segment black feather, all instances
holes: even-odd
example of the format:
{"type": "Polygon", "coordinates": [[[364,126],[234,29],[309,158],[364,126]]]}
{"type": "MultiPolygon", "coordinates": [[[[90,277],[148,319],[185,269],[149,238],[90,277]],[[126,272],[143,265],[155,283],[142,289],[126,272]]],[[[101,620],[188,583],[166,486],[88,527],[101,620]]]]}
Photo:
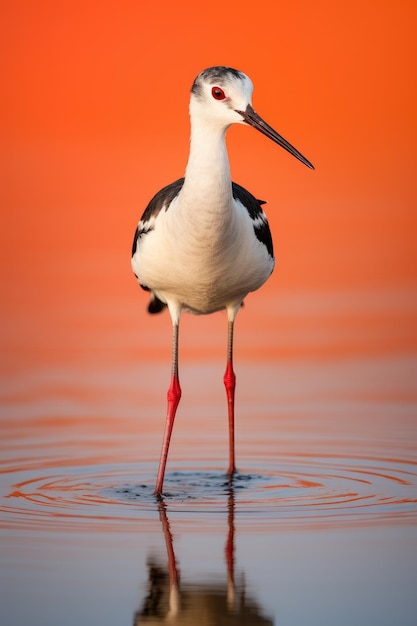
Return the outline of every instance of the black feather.
{"type": "Polygon", "coordinates": [[[257,200],[253,195],[244,188],[236,183],[232,183],[233,197],[241,202],[246,209],[250,217],[254,222],[253,226],[255,235],[259,241],[265,245],[269,254],[273,259],[273,246],[272,237],[266,217],[261,207],[266,202],[261,200],[257,200]]]}

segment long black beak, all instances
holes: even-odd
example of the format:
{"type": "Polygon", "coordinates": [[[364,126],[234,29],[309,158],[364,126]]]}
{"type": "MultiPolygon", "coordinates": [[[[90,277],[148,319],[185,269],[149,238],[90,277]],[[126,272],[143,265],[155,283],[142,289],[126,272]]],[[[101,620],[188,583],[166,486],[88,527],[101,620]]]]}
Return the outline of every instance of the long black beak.
{"type": "Polygon", "coordinates": [[[240,114],[245,122],[275,142],[282,147],[312,170],[314,167],[302,154],[280,135],[259,116],[254,110],[251,105],[248,105],[245,111],[235,111],[240,114]]]}

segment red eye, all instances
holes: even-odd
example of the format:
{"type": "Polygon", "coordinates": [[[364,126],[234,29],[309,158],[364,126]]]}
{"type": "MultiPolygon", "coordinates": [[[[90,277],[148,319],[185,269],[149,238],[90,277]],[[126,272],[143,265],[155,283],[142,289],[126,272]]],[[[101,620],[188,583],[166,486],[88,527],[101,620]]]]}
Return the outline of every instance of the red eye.
{"type": "Polygon", "coordinates": [[[216,86],[212,88],[212,97],[218,100],[222,100],[226,97],[224,92],[220,87],[216,87],[216,86]]]}

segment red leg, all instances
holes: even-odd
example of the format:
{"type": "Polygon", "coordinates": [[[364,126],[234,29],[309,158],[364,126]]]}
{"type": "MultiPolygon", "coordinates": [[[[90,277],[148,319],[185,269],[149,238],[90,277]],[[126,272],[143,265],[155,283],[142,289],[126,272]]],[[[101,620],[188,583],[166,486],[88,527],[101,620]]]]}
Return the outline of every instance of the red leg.
{"type": "Polygon", "coordinates": [[[235,446],[234,423],[234,401],[235,395],[236,377],[233,368],[233,329],[234,321],[229,320],[228,327],[228,341],[227,364],[224,380],[228,404],[229,439],[229,462],[228,473],[231,477],[236,471],[235,460],[235,446]]]}
{"type": "Polygon", "coordinates": [[[160,461],[156,485],[154,493],[158,496],[162,494],[163,483],[168,454],[170,441],[177,408],[181,397],[181,389],[178,374],[178,339],[179,323],[174,323],[173,328],[173,342],[172,365],[171,382],[168,390],[167,397],[168,404],[165,429],[163,441],[160,461]]]}

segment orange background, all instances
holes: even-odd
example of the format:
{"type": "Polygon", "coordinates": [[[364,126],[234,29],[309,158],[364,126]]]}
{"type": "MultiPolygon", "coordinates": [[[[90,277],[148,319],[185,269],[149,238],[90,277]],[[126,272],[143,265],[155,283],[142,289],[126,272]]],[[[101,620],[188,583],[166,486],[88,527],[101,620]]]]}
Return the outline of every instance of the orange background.
{"type": "MultiPolygon", "coordinates": [[[[1,275],[4,298],[4,344],[13,352],[17,343],[40,351],[40,333],[50,334],[62,315],[75,316],[81,302],[90,299],[97,304],[86,322],[85,336],[102,323],[110,302],[120,316],[130,307],[143,311],[147,302],[131,275],[129,263],[132,236],[140,215],[155,191],[183,174],[188,152],[188,92],[195,75],[209,65],[224,64],[240,69],[251,77],[255,86],[253,103],[258,112],[317,166],[314,173],[253,130],[241,127],[229,130],[228,143],[233,179],[266,201],[277,257],[277,269],[264,291],[266,295],[277,290],[347,290],[414,289],[416,282],[416,45],[415,28],[417,12],[415,2],[358,1],[347,3],[330,1],[254,2],[214,0],[206,5],[193,2],[68,2],[15,0],[3,8],[0,43],[2,57],[1,170],[2,182],[1,275]]],[[[60,327],[60,336],[67,334],[69,345],[74,339],[67,327],[60,327]]]]}

